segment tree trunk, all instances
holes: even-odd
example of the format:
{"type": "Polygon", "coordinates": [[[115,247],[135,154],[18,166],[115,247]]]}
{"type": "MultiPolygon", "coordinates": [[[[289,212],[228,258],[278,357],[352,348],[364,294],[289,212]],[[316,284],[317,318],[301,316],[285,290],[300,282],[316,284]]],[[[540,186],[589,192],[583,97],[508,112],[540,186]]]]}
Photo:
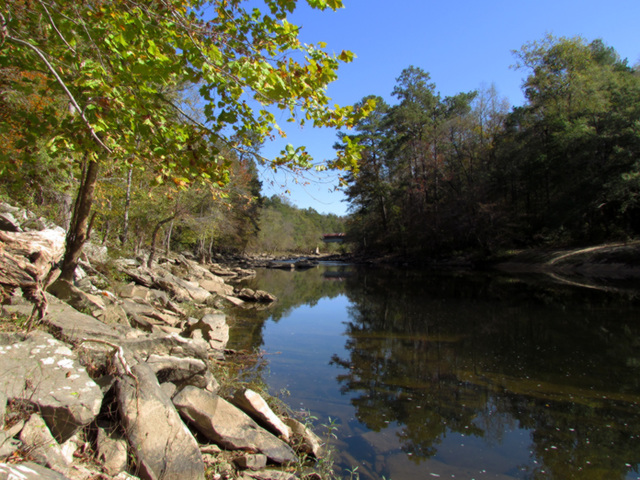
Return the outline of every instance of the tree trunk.
{"type": "Polygon", "coordinates": [[[125,245],[128,236],[129,226],[129,219],[131,200],[131,190],[132,180],[133,166],[128,169],[127,180],[126,191],[124,211],[123,228],[121,238],[121,244],[125,245]]]}
{"type": "Polygon", "coordinates": [[[149,257],[147,263],[147,268],[152,268],[152,266],[156,251],[157,236],[162,226],[163,225],[175,219],[178,214],[173,214],[173,215],[158,222],[153,232],[151,241],[150,252],[149,257]]]}
{"type": "Polygon", "coordinates": [[[72,282],[75,270],[77,266],[82,252],[82,248],[88,236],[88,229],[89,221],[99,169],[99,165],[96,159],[92,159],[85,161],[85,168],[74,206],[73,214],[66,238],[66,247],[61,269],[60,279],[72,282]]]}

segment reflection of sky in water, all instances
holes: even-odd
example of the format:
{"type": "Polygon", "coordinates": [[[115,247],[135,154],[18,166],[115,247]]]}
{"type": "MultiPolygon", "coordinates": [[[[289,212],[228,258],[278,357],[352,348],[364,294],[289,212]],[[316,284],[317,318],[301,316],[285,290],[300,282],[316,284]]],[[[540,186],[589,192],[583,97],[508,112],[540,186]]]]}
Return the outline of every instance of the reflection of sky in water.
{"type": "MultiPolygon", "coordinates": [[[[476,431],[465,435],[463,423],[452,429],[440,424],[441,430],[433,435],[420,433],[425,411],[434,402],[419,405],[416,397],[429,394],[429,388],[438,388],[438,381],[424,386],[403,388],[400,400],[390,408],[395,408],[396,417],[387,419],[382,411],[378,416],[382,426],[379,431],[372,431],[356,418],[367,408],[359,404],[360,412],[352,405],[353,401],[366,399],[368,394],[361,389],[345,390],[336,377],[349,372],[342,366],[331,364],[332,356],[350,359],[350,351],[345,347],[350,338],[346,333],[347,323],[355,321],[348,308],[352,306],[346,295],[339,295],[331,299],[324,297],[311,306],[305,305],[294,308],[276,322],[267,319],[262,333],[270,374],[266,380],[272,393],[278,395],[282,388],[291,392],[284,400],[295,410],[310,411],[318,420],[318,424],[326,423],[328,418],[337,419],[339,440],[335,442],[340,454],[337,462],[347,469],[357,464],[361,479],[378,479],[405,480],[418,478],[511,479],[538,478],[560,480],[567,478],[594,479],[603,477],[594,470],[582,476],[582,463],[587,468],[592,464],[589,458],[572,459],[574,466],[566,469],[554,464],[555,476],[551,475],[545,462],[562,462],[562,454],[553,439],[573,436],[576,431],[560,422],[579,421],[582,413],[560,412],[548,418],[558,426],[551,425],[548,432],[541,432],[544,419],[537,418],[536,427],[523,426],[520,422],[527,416],[527,407],[523,416],[519,402],[538,403],[530,409],[535,415],[544,416],[545,400],[520,394],[513,401],[511,392],[495,391],[494,376],[482,387],[460,387],[461,394],[474,396],[476,391],[487,401],[484,405],[476,399],[468,411],[456,412],[463,416],[469,414],[469,426],[476,431]],[[427,454],[411,450],[425,438],[427,454]],[[412,408],[416,411],[417,425],[412,423],[412,408]],[[503,402],[502,411],[493,401],[503,402]],[[568,475],[560,479],[558,472],[564,472],[568,475]]],[[[628,475],[622,473],[617,459],[613,471],[622,475],[610,478],[640,479],[627,464],[628,475]]],[[[564,398],[559,404],[563,408],[572,408],[564,398]]],[[[527,364],[510,365],[518,371],[527,364]]],[[[487,358],[479,358],[477,366],[483,365],[487,358]]],[[[386,353],[402,354],[397,350],[385,350],[386,353]]],[[[433,422],[437,425],[440,418],[436,412],[433,422]]],[[[397,385],[391,385],[391,391],[398,391],[397,385]]],[[[444,387],[458,391],[449,384],[444,387]]],[[[460,358],[461,364],[469,359],[460,358]]]]}

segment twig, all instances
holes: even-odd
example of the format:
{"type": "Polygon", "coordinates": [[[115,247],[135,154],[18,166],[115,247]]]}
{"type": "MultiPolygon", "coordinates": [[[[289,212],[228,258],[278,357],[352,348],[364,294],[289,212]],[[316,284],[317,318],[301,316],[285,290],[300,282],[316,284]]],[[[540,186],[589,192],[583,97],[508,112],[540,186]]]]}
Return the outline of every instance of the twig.
{"type": "Polygon", "coordinates": [[[95,141],[110,154],[113,153],[111,149],[102,142],[86,117],[82,108],[81,109],[72,93],[71,93],[62,79],[40,49],[26,41],[12,36],[5,31],[3,31],[3,35],[10,41],[27,47],[33,50],[41,59],[45,64],[49,70],[54,76],[59,84],[63,89],[65,93],[87,127],[95,141]]]}

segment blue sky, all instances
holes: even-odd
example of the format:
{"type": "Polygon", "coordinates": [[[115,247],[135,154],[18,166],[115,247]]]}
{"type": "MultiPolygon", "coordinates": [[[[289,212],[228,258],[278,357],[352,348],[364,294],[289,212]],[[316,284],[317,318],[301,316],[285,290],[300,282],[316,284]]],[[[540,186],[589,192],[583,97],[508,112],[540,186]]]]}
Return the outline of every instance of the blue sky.
{"type": "MultiPolygon", "coordinates": [[[[632,65],[640,63],[640,0],[482,0],[344,0],[345,8],[335,12],[311,10],[303,0],[299,0],[300,5],[289,21],[302,27],[301,40],[306,43],[326,42],[328,51],[352,50],[357,56],[354,62],[340,67],[338,80],[330,85],[328,92],[333,102],[342,105],[354,103],[370,94],[382,96],[390,104],[395,100],[390,94],[402,70],[412,65],[429,72],[437,90],[444,96],[473,90],[494,84],[501,96],[506,97],[511,105],[520,105],[524,101],[520,86],[527,72],[510,68],[516,61],[512,52],[528,42],[542,39],[547,34],[571,37],[580,35],[588,41],[601,38],[632,65]]],[[[263,194],[270,195],[290,190],[289,200],[301,208],[311,207],[322,213],[346,214],[348,206],[341,192],[334,192],[335,178],[309,176],[309,186],[285,176],[266,174],[263,178],[263,194]]],[[[287,138],[264,146],[262,153],[267,158],[275,157],[286,144],[305,145],[312,156],[319,160],[333,157],[333,145],[337,139],[335,131],[293,127],[286,123],[287,138]]]]}

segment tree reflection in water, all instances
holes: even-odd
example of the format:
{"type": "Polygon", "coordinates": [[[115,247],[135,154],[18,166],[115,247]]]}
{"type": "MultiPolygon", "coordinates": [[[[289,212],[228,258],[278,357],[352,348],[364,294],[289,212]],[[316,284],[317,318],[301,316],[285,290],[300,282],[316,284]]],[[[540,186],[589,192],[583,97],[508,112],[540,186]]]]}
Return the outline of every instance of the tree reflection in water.
{"type": "MultiPolygon", "coordinates": [[[[592,292],[542,281],[535,277],[514,278],[495,275],[362,270],[339,283],[350,301],[344,350],[331,358],[341,390],[351,401],[357,420],[372,432],[392,431],[407,460],[416,464],[433,461],[449,465],[471,466],[486,463],[487,447],[475,454],[451,445],[454,439],[480,439],[485,446],[494,445],[507,458],[514,431],[526,436],[528,451],[508,458],[516,464],[495,467],[493,478],[606,479],[635,478],[640,458],[640,380],[637,369],[640,352],[640,326],[638,322],[636,294],[632,292],[592,292]]],[[[342,439],[354,458],[367,457],[372,467],[371,478],[409,478],[390,466],[358,438],[342,439]]],[[[296,294],[292,298],[310,303],[313,289],[306,283],[306,295],[296,294]]]]}

